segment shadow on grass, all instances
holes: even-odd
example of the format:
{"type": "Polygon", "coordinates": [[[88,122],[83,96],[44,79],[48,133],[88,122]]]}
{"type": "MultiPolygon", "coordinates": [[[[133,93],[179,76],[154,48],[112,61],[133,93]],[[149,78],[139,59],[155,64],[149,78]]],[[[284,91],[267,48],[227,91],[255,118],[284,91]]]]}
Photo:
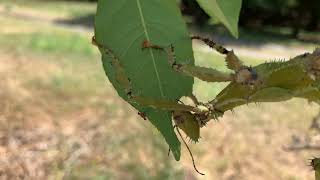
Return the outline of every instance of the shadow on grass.
{"type": "MultiPolygon", "coordinates": [[[[240,28],[240,34],[239,39],[235,39],[234,37],[230,35],[226,29],[220,25],[207,25],[199,27],[192,23],[188,24],[190,31],[196,34],[200,33],[206,36],[210,36],[216,41],[225,44],[239,46],[257,47],[261,47],[271,42],[276,44],[289,45],[296,43],[319,44],[320,42],[320,33],[304,32],[300,32],[295,38],[292,34],[292,30],[289,28],[262,27],[258,28],[240,28]]],[[[90,13],[82,16],[70,19],[66,19],[56,20],[55,23],[60,25],[75,26],[90,29],[94,29],[94,13],[90,13]]]]}
{"type": "Polygon", "coordinates": [[[82,26],[83,28],[92,29],[93,29],[94,25],[94,18],[95,14],[93,13],[89,13],[91,14],[88,14],[81,16],[69,19],[60,19],[53,22],[59,25],[63,25],[76,26],[82,26]]]}

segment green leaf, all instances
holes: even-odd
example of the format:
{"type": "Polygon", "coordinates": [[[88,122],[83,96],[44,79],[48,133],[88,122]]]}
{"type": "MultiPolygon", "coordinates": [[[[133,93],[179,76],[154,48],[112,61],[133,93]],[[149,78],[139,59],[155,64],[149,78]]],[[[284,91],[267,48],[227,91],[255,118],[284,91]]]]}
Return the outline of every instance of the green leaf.
{"type": "MultiPolygon", "coordinates": [[[[171,44],[175,47],[175,54],[179,63],[187,63],[194,64],[194,59],[192,49],[192,44],[185,24],[175,1],[169,0],[99,0],[97,12],[95,20],[95,34],[97,42],[102,45],[111,49],[118,58],[131,82],[133,95],[156,99],[176,100],[185,95],[192,94],[193,78],[187,77],[175,72],[169,65],[167,55],[163,51],[148,49],[142,50],[142,43],[147,40],[154,44],[167,47],[171,44]]],[[[144,112],[153,125],[157,128],[164,137],[177,160],[180,158],[180,143],[175,133],[172,125],[171,112],[144,107],[133,103],[131,105],[140,111],[144,112]]],[[[104,69],[110,81],[123,99],[128,100],[126,93],[116,80],[116,75],[115,70],[112,66],[110,56],[101,51],[104,69]]],[[[123,119],[123,124],[126,125],[126,119],[123,119]]]]}
{"type": "Polygon", "coordinates": [[[215,18],[219,21],[224,24],[234,37],[238,38],[238,23],[240,11],[241,10],[242,0],[197,0],[199,4],[210,16],[215,18]]]}

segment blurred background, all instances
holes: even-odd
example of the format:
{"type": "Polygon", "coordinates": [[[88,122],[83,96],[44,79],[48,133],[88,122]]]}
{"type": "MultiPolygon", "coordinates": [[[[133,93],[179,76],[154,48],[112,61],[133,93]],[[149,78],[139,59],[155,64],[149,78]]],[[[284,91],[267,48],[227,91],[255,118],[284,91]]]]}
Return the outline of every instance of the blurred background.
{"type": "MultiPolygon", "coordinates": [[[[203,177],[195,173],[189,154],[183,145],[181,162],[176,162],[173,157],[167,155],[168,147],[157,131],[149,122],[141,120],[136,111],[120,98],[109,82],[102,68],[99,51],[90,44],[93,33],[93,20],[96,8],[96,2],[80,1],[0,0],[0,179],[155,179],[220,179],[225,180],[252,179],[257,180],[264,179],[305,180],[314,178],[308,159],[320,155],[318,112],[318,105],[299,99],[278,103],[254,104],[237,108],[234,113],[229,112],[217,122],[210,122],[207,127],[202,129],[202,138],[198,144],[190,143],[198,168],[207,175],[203,177]]],[[[240,20],[240,38],[237,40],[230,36],[226,29],[205,14],[194,0],[183,0],[179,3],[191,33],[209,37],[235,51],[249,66],[273,60],[286,59],[305,52],[311,52],[320,43],[320,0],[244,0],[240,20]]],[[[223,57],[201,43],[194,42],[195,57],[198,65],[226,70],[223,57]]],[[[206,101],[214,97],[226,84],[206,83],[195,80],[194,91],[200,100],[206,101]]]]}

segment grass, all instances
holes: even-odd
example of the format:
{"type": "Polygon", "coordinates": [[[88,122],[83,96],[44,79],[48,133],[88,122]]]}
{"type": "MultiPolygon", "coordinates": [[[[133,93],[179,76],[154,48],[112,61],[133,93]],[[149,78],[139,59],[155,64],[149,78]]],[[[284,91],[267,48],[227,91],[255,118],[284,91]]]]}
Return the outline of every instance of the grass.
{"type": "Polygon", "coordinates": [[[79,17],[90,14],[94,14],[96,9],[96,5],[95,3],[83,2],[61,1],[57,1],[29,0],[27,1],[23,0],[0,0],[0,3],[5,6],[9,10],[15,8],[24,8],[51,15],[57,15],[61,17],[70,18],[74,18],[79,17]]]}
{"type": "MultiPolygon", "coordinates": [[[[27,178],[31,178],[36,169],[39,174],[46,174],[41,179],[117,179],[197,179],[186,148],[183,149],[181,162],[175,162],[172,157],[167,157],[167,145],[150,123],[141,119],[131,107],[120,99],[105,76],[98,51],[90,43],[91,33],[78,33],[47,24],[35,23],[12,18],[0,18],[0,23],[5,27],[0,30],[0,108],[0,137],[7,139],[9,143],[0,146],[0,159],[10,163],[3,165],[7,174],[21,174],[27,178]],[[11,148],[10,143],[17,145],[11,148]],[[2,155],[3,151],[7,152],[5,156],[2,155]]],[[[199,144],[190,144],[195,156],[198,168],[206,173],[204,179],[312,179],[312,174],[307,165],[306,159],[317,153],[312,151],[294,152],[286,152],[282,147],[290,143],[292,134],[307,135],[309,123],[319,107],[303,100],[295,99],[287,102],[245,106],[236,108],[235,114],[228,113],[218,122],[211,122],[202,131],[202,138],[199,144]]],[[[213,52],[207,51],[200,44],[195,44],[194,49],[198,65],[212,67],[222,70],[226,70],[223,57],[213,52]]],[[[68,13],[87,4],[80,4],[60,2],[55,8],[50,4],[31,1],[25,5],[20,1],[2,1],[16,6],[24,6],[40,11],[47,10],[54,13],[62,6],[67,7],[60,12],[68,13]]],[[[226,84],[206,83],[196,80],[194,90],[202,101],[206,101],[214,97],[226,84]]],[[[248,64],[255,65],[262,61],[250,57],[242,57],[248,64]]]]}
{"type": "Polygon", "coordinates": [[[53,27],[49,25],[42,25],[41,23],[27,22],[8,17],[10,18],[0,18],[1,23],[7,28],[0,30],[4,35],[0,37],[0,43],[7,45],[3,48],[10,49],[14,49],[17,51],[25,52],[29,50],[34,51],[32,52],[47,54],[45,53],[56,54],[62,54],[67,56],[71,55],[85,56],[85,58],[96,57],[98,56],[98,50],[91,45],[91,39],[90,35],[86,34],[75,33],[71,31],[67,31],[63,28],[53,27]],[[10,27],[15,28],[16,30],[10,30],[10,27]],[[23,32],[19,32],[18,29],[23,29],[23,32]],[[14,31],[9,33],[5,31],[14,31]]]}

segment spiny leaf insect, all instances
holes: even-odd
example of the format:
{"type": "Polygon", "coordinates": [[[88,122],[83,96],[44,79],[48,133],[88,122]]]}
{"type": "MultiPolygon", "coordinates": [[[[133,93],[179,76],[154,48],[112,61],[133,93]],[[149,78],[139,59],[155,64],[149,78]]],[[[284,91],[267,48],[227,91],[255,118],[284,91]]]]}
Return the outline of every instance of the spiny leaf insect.
{"type": "MultiPolygon", "coordinates": [[[[313,53],[307,53],[298,56],[287,61],[264,63],[254,67],[247,66],[236,56],[234,52],[228,50],[222,46],[208,39],[193,35],[192,39],[200,40],[220,53],[226,56],[225,60],[228,68],[234,72],[230,73],[224,72],[212,68],[202,67],[186,64],[181,64],[177,63],[173,45],[166,47],[155,45],[148,41],[142,41],[142,50],[150,48],[165,52],[168,56],[168,65],[175,71],[208,82],[230,82],[228,86],[221,91],[214,99],[206,103],[199,102],[195,97],[188,96],[194,100],[194,105],[187,105],[164,99],[151,99],[146,97],[136,96],[132,91],[130,80],[127,76],[118,58],[109,47],[102,46],[93,39],[93,43],[112,57],[112,65],[117,73],[116,78],[127,94],[129,102],[136,103],[143,106],[171,111],[177,130],[180,136],[179,128],[191,139],[196,142],[200,137],[200,128],[206,125],[212,119],[217,119],[222,116],[226,111],[231,110],[238,106],[250,103],[271,102],[276,102],[288,100],[294,97],[298,97],[319,103],[320,101],[320,48],[316,49],[313,53]]],[[[192,158],[194,158],[189,150],[192,158]]]]}

